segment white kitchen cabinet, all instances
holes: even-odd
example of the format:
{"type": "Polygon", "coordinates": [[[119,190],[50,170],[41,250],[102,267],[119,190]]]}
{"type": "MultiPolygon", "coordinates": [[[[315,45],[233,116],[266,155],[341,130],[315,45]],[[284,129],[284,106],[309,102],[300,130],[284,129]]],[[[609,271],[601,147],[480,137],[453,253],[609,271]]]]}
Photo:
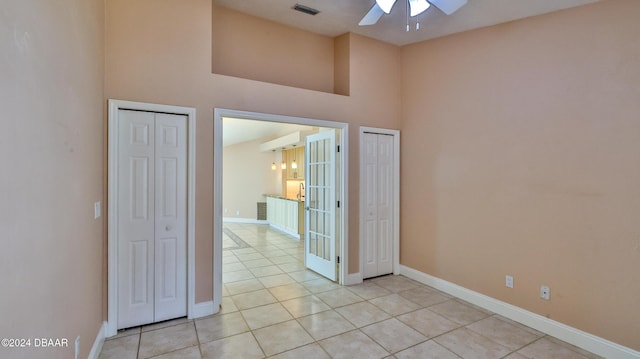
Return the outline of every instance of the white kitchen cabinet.
{"type": "Polygon", "coordinates": [[[272,227],[287,233],[297,238],[300,238],[299,229],[299,207],[302,202],[276,197],[268,196],[266,197],[267,207],[267,220],[272,227]]]}

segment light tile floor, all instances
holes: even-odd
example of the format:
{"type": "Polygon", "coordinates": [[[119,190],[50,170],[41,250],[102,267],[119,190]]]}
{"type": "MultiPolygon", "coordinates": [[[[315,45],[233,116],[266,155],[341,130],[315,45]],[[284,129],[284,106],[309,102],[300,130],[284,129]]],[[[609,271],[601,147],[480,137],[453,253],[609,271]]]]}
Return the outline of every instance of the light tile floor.
{"type": "Polygon", "coordinates": [[[258,358],[388,358],[409,359],[446,358],[571,359],[599,358],[594,355],[549,336],[472,305],[402,276],[388,276],[367,280],[361,285],[341,287],[305,269],[303,262],[303,242],[263,225],[227,223],[225,227],[223,246],[223,304],[219,314],[194,320],[180,319],[125,330],[105,341],[100,359],[153,358],[157,359],[258,358]]]}

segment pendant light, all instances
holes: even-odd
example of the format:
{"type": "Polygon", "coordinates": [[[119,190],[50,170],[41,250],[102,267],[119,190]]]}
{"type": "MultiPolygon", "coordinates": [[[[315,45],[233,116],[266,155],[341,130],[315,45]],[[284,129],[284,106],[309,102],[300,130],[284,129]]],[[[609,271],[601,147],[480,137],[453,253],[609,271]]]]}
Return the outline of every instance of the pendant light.
{"type": "MultiPolygon", "coordinates": [[[[283,160],[281,164],[281,168],[282,170],[286,170],[287,166],[285,161],[284,161],[284,157],[283,159],[283,160]]],[[[285,148],[284,147],[282,148],[283,152],[282,150],[283,158],[284,156],[284,152],[285,148]]]]}
{"type": "Polygon", "coordinates": [[[293,169],[297,169],[296,157],[295,148],[296,145],[293,145],[293,150],[294,158],[292,162],[291,167],[293,169]]]}
{"type": "MultiPolygon", "coordinates": [[[[272,162],[271,166],[271,170],[274,170],[275,171],[277,167],[275,162],[272,162]]],[[[273,154],[274,152],[274,158],[275,156],[275,150],[272,150],[273,154]]]]}

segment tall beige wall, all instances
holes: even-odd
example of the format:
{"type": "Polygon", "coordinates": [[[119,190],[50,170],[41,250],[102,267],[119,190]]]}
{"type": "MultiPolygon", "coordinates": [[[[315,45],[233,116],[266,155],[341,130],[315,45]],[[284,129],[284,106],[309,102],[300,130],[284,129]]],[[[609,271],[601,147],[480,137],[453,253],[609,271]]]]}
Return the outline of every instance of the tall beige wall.
{"type": "Polygon", "coordinates": [[[275,152],[260,152],[259,146],[265,140],[257,140],[226,146],[223,150],[223,217],[228,218],[257,219],[257,202],[266,202],[264,194],[279,194],[282,190],[282,176],[278,161],[277,170],[271,170],[271,164],[276,161],[276,157],[281,158],[281,154],[277,156],[275,152]],[[277,193],[275,188],[280,188],[277,193]]]}
{"type": "MultiPolygon", "coordinates": [[[[195,107],[197,111],[196,232],[196,303],[212,299],[213,187],[213,109],[217,107],[345,122],[350,123],[350,163],[358,164],[358,140],[357,131],[359,125],[398,128],[400,108],[400,51],[398,47],[382,43],[356,35],[350,35],[350,96],[346,96],[273,84],[234,77],[212,74],[212,5],[210,0],[135,0],[106,0],[106,53],[105,98],[110,98],[195,107]]],[[[349,257],[349,272],[358,272],[358,176],[357,165],[350,168],[349,257]]],[[[271,31],[267,22],[263,31],[271,31]]],[[[288,39],[284,36],[280,41],[287,43],[288,39]]],[[[296,57],[290,61],[302,61],[296,57]]],[[[297,74],[282,74],[293,77],[297,74]]],[[[291,28],[291,32],[301,31],[291,28]]]]}
{"type": "Polygon", "coordinates": [[[2,111],[0,123],[0,227],[2,234],[0,257],[0,338],[31,338],[31,348],[0,348],[0,358],[73,358],[75,337],[80,336],[81,346],[79,357],[86,359],[102,323],[102,274],[105,257],[103,235],[105,208],[101,219],[93,220],[93,202],[103,200],[103,146],[104,4],[102,0],[62,0],[53,2],[46,0],[3,0],[0,12],[0,107],[2,111]],[[35,348],[35,338],[68,339],[68,346],[60,348],[35,348]]]}
{"type": "Polygon", "coordinates": [[[332,38],[299,30],[221,7],[216,7],[213,12],[212,47],[212,73],[238,77],[332,93],[334,89],[334,42],[332,38]]]}
{"type": "Polygon", "coordinates": [[[404,47],[402,51],[403,106],[401,260],[402,264],[638,350],[640,349],[640,185],[640,40],[640,2],[633,0],[611,0],[404,47]],[[539,300],[540,284],[551,286],[551,301],[539,300]],[[515,289],[504,287],[506,273],[515,277],[515,289]]]}

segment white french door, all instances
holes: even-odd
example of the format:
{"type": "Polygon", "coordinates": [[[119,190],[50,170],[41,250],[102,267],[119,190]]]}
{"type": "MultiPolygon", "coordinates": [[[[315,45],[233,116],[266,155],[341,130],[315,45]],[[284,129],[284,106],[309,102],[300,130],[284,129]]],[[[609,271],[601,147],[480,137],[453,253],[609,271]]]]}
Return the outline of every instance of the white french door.
{"type": "Polygon", "coordinates": [[[394,206],[394,136],[385,134],[365,133],[361,137],[363,153],[361,154],[362,164],[361,182],[363,186],[362,190],[363,196],[363,213],[361,213],[364,233],[363,238],[364,253],[363,264],[363,278],[367,278],[393,273],[394,206]]]}
{"type": "Polygon", "coordinates": [[[306,267],[335,282],[337,275],[336,248],[336,209],[337,205],[336,198],[336,130],[327,130],[314,135],[307,136],[305,155],[306,159],[305,178],[306,183],[305,198],[305,261],[306,267]]]}
{"type": "Polygon", "coordinates": [[[130,110],[119,110],[118,134],[119,138],[118,157],[118,213],[117,217],[118,265],[118,308],[117,329],[124,328],[185,316],[187,309],[187,263],[186,259],[187,213],[187,116],[130,110]]]}

